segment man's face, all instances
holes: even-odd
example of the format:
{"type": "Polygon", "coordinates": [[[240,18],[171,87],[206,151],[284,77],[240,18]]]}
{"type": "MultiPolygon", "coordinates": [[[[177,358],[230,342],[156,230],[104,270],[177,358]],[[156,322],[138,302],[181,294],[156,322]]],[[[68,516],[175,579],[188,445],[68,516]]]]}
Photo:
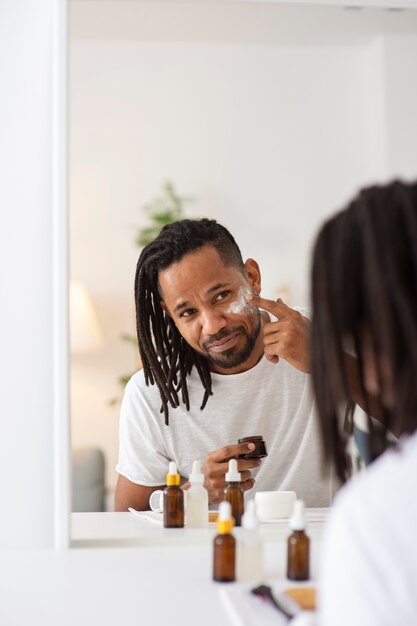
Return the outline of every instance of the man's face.
{"type": "Polygon", "coordinates": [[[222,373],[238,373],[254,366],[263,353],[262,338],[260,334],[261,323],[259,310],[252,305],[248,305],[245,299],[245,293],[258,292],[260,288],[260,276],[257,264],[252,260],[246,261],[244,272],[235,266],[225,265],[215,247],[206,245],[196,251],[185,255],[179,262],[173,264],[159,273],[159,283],[163,296],[162,306],[172,318],[180,333],[191,347],[210,360],[213,370],[222,373]]]}

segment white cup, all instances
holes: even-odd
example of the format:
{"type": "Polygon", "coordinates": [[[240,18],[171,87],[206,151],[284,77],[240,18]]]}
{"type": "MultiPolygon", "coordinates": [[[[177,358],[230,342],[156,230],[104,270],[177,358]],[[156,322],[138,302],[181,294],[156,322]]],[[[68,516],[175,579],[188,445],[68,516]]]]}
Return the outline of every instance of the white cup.
{"type": "Polygon", "coordinates": [[[149,503],[151,510],[155,512],[162,513],[163,511],[163,491],[161,490],[157,490],[153,492],[152,493],[149,499],[149,503]]]}
{"type": "MultiPolygon", "coordinates": [[[[149,502],[150,507],[152,511],[159,513],[163,513],[163,501],[164,503],[163,494],[163,490],[156,490],[150,495],[149,502]]],[[[183,492],[184,500],[184,506],[185,510],[187,501],[186,499],[187,493],[186,491],[183,492]]]]}
{"type": "Polygon", "coordinates": [[[255,493],[256,513],[261,521],[266,521],[274,519],[287,518],[292,514],[294,504],[296,500],[296,493],[293,491],[265,491],[255,493]]]}

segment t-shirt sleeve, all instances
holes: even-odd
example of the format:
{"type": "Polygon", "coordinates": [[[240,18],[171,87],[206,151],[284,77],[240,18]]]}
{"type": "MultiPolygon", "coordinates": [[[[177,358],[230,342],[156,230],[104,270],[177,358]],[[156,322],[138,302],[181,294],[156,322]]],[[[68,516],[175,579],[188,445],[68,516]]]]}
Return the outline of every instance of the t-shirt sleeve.
{"type": "Polygon", "coordinates": [[[160,429],[161,417],[155,406],[158,402],[156,396],[159,392],[153,387],[146,387],[141,379],[143,373],[139,372],[132,377],[126,386],[120,413],[119,440],[119,457],[116,471],[134,483],[146,486],[159,486],[165,483],[168,464],[170,460],[167,454],[160,429]]]}

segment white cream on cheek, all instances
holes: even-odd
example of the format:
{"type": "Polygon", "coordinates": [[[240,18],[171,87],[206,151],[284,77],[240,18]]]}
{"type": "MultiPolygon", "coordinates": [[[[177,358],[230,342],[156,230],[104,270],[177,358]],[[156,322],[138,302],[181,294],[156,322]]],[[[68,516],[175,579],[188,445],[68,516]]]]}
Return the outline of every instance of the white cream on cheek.
{"type": "Polygon", "coordinates": [[[240,287],[236,299],[230,303],[227,309],[228,313],[236,314],[249,313],[254,314],[257,309],[255,306],[248,303],[246,298],[253,295],[253,294],[250,288],[246,286],[240,287]]]}

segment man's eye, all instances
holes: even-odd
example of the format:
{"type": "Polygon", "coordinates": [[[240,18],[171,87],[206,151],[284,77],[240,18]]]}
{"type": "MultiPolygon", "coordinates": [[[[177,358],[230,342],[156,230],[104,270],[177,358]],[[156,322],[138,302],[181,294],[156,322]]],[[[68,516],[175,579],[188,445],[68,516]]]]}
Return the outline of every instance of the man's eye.
{"type": "Polygon", "coordinates": [[[189,317],[195,313],[195,309],[190,309],[192,308],[185,310],[180,313],[180,317],[189,317]]]}
{"type": "Polygon", "coordinates": [[[215,303],[216,302],[220,301],[226,298],[231,292],[229,291],[223,291],[217,295],[215,299],[215,303]]]}

